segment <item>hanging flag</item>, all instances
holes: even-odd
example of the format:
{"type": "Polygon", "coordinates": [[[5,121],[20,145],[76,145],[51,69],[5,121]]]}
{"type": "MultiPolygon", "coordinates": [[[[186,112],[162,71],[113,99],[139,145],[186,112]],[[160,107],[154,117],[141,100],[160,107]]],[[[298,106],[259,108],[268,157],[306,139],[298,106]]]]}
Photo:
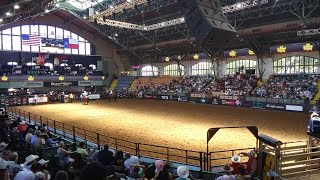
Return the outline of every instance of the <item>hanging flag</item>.
{"type": "Polygon", "coordinates": [[[77,49],[79,48],[79,43],[77,39],[74,39],[64,38],[64,48],[77,49]]]}
{"type": "Polygon", "coordinates": [[[41,37],[37,35],[31,35],[23,34],[21,35],[22,41],[22,45],[36,46],[40,46],[41,44],[41,37]]]}

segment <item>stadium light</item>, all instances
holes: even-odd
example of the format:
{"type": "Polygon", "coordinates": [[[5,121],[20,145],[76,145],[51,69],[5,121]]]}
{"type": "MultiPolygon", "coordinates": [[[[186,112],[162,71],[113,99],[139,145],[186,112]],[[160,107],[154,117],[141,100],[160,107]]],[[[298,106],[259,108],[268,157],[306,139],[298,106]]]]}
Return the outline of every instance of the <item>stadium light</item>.
{"type": "Polygon", "coordinates": [[[11,13],[10,12],[6,12],[6,16],[11,16],[11,13]]]}
{"type": "Polygon", "coordinates": [[[2,21],[4,20],[0,18],[0,23],[4,22],[2,21]]]}
{"type": "Polygon", "coordinates": [[[15,6],[14,4],[14,9],[19,9],[20,7],[20,6],[16,4],[15,6]]]}

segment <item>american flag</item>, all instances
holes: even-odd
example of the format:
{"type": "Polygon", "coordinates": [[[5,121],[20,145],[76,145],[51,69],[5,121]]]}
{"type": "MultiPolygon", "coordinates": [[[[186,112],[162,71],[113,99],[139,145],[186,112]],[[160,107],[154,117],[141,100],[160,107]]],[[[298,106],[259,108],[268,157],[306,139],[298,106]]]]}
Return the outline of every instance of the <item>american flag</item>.
{"type": "Polygon", "coordinates": [[[23,34],[21,35],[22,41],[22,45],[40,46],[41,44],[41,40],[40,36],[36,35],[31,35],[23,34]]]}

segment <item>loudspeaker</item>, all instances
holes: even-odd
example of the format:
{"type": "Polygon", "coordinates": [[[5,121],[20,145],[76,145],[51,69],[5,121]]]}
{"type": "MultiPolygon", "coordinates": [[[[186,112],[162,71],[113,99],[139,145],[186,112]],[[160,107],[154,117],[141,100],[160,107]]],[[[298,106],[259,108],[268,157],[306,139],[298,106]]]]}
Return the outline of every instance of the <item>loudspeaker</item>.
{"type": "Polygon", "coordinates": [[[230,46],[232,40],[236,39],[237,32],[235,28],[231,25],[226,17],[223,12],[218,0],[182,0],[183,12],[185,15],[185,21],[187,25],[192,31],[200,45],[205,46],[212,48],[224,48],[230,46]]]}

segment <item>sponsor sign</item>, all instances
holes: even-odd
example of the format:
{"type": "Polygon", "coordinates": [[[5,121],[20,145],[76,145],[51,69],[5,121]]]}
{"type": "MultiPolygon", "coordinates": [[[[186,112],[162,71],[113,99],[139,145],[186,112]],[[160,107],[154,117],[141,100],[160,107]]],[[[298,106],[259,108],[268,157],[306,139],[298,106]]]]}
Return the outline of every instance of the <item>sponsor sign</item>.
{"type": "Polygon", "coordinates": [[[49,85],[54,86],[71,86],[74,84],[71,82],[51,82],[51,84],[49,85]]]}
{"type": "Polygon", "coordinates": [[[211,105],[212,104],[217,105],[221,104],[220,101],[220,99],[218,98],[213,98],[211,105]]]}
{"type": "Polygon", "coordinates": [[[100,99],[101,97],[101,95],[99,94],[91,94],[88,96],[90,100],[100,99]]]}
{"type": "Polygon", "coordinates": [[[188,97],[184,96],[179,96],[178,99],[178,101],[183,102],[187,102],[188,101],[188,97]]]}
{"type": "Polygon", "coordinates": [[[236,100],[222,100],[222,104],[225,105],[235,106],[236,104],[236,100]]]}
{"type": "Polygon", "coordinates": [[[1,97],[0,100],[0,104],[6,104],[10,106],[23,105],[27,105],[28,103],[27,97],[1,97]]]}
{"type": "Polygon", "coordinates": [[[169,100],[169,96],[161,96],[161,99],[164,100],[169,100]]]}
{"type": "Polygon", "coordinates": [[[291,105],[286,105],[286,108],[285,109],[289,111],[295,111],[302,112],[303,110],[303,106],[291,105]]]}
{"type": "MultiPolygon", "coordinates": [[[[36,97],[36,101],[38,103],[44,103],[48,102],[48,97],[36,97]]],[[[28,98],[28,102],[29,104],[33,104],[35,99],[35,98],[28,98]]]]}
{"type": "Polygon", "coordinates": [[[251,108],[256,109],[265,109],[265,104],[263,102],[255,101],[250,102],[252,103],[252,104],[251,108]]]}
{"type": "Polygon", "coordinates": [[[285,110],[285,109],[284,105],[280,104],[266,104],[266,109],[272,109],[281,110],[285,110]]]}

